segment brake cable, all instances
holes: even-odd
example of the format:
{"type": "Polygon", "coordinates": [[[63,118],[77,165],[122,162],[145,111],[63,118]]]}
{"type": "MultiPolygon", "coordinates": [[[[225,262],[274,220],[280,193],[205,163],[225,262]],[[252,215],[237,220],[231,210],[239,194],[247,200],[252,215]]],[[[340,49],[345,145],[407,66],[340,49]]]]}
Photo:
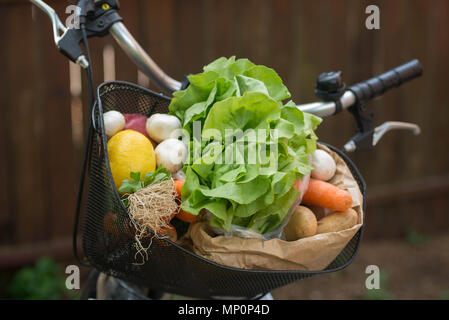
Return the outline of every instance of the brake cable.
{"type": "MultiPolygon", "coordinates": [[[[75,257],[79,264],[86,267],[91,267],[91,265],[86,258],[81,258],[78,253],[78,247],[77,242],[78,234],[79,220],[84,189],[84,186],[87,169],[90,164],[89,152],[92,138],[92,125],[91,121],[88,121],[87,133],[86,138],[85,147],[81,172],[81,177],[79,185],[75,215],[75,219],[73,233],[73,249],[75,257]]],[[[86,18],[87,12],[86,8],[89,2],[90,1],[80,1],[79,6],[81,7],[80,22],[80,26],[82,35],[82,39],[88,64],[87,68],[85,68],[88,82],[89,96],[89,114],[91,114],[95,100],[95,93],[93,81],[93,73],[86,29],[86,18]]]]}

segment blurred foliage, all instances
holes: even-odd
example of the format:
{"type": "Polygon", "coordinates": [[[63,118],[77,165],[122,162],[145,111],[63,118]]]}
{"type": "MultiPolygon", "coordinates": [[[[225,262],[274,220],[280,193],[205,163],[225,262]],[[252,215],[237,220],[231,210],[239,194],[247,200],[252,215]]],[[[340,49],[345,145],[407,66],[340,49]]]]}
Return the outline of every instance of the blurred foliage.
{"type": "Polygon", "coordinates": [[[449,300],[449,290],[444,290],[446,291],[442,291],[439,296],[439,299],[442,300],[449,300]]]}
{"type": "Polygon", "coordinates": [[[65,278],[61,271],[61,266],[51,258],[47,257],[40,258],[33,267],[26,267],[19,270],[13,277],[8,288],[8,294],[11,299],[32,300],[46,300],[69,299],[73,299],[77,298],[77,294],[72,290],[68,290],[65,285],[65,278]]]}
{"type": "Polygon", "coordinates": [[[383,270],[381,271],[380,272],[380,288],[378,289],[367,289],[366,291],[365,298],[369,300],[391,300],[395,299],[395,296],[388,290],[388,286],[389,274],[387,271],[383,270]]]}
{"type": "Polygon", "coordinates": [[[420,233],[413,229],[408,229],[410,230],[407,230],[405,237],[408,243],[409,243],[414,246],[419,246],[427,244],[429,240],[429,237],[421,233],[420,233]]]}

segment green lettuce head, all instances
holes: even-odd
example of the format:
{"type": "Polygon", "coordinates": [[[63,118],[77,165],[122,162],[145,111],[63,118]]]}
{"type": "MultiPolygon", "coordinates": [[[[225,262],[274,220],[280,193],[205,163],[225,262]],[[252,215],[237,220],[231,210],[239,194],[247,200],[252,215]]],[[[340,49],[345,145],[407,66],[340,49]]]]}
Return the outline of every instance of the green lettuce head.
{"type": "Polygon", "coordinates": [[[170,113],[180,119],[186,132],[192,137],[190,144],[190,160],[184,167],[186,178],[182,192],[182,209],[196,215],[206,208],[211,214],[210,225],[228,231],[233,224],[263,234],[273,230],[279,226],[299,195],[299,191],[293,188],[295,181],[310,173],[309,156],[315,149],[317,138],[314,131],[321,121],[318,117],[300,111],[292,101],[284,103],[291,95],[276,72],[270,68],[254,64],[247,59],[237,59],[231,57],[218,59],[204,67],[204,72],[189,76],[190,85],[187,89],[176,92],[169,107],[170,113]]]}

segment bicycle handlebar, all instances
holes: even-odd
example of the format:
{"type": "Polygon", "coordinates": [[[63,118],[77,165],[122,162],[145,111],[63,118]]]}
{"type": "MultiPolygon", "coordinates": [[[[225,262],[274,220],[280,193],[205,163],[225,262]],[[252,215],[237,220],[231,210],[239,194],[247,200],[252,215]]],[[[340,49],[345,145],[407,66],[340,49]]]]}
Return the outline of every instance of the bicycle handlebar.
{"type": "Polygon", "coordinates": [[[47,14],[50,19],[52,24],[54,41],[57,46],[59,44],[58,43],[62,36],[67,30],[67,29],[61,21],[56,13],[52,7],[51,7],[41,0],[30,0],[30,1],[44,12],[47,14]]]}
{"type": "MultiPolygon", "coordinates": [[[[349,108],[357,103],[362,103],[372,99],[383,94],[387,91],[403,84],[422,75],[423,71],[419,61],[415,59],[382,74],[365,81],[363,81],[350,87],[340,98],[341,111],[349,108]]],[[[335,114],[337,109],[336,103],[332,101],[328,102],[318,102],[297,106],[301,111],[311,113],[321,117],[327,117],[335,114]]]]}
{"type": "Polygon", "coordinates": [[[398,87],[404,83],[416,78],[422,75],[423,71],[419,61],[415,59],[380,75],[354,85],[348,89],[353,92],[357,99],[362,102],[370,100],[380,95],[393,88],[398,87]]]}

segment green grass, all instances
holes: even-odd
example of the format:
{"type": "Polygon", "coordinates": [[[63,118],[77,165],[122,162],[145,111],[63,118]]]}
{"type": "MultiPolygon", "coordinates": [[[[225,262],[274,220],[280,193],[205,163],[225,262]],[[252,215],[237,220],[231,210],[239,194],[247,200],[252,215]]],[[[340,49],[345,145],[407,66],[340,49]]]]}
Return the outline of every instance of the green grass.
{"type": "Polygon", "coordinates": [[[391,300],[395,299],[395,297],[393,293],[388,290],[388,285],[389,275],[388,271],[382,270],[380,272],[380,288],[378,289],[366,289],[365,295],[364,298],[368,300],[391,300]]]}

